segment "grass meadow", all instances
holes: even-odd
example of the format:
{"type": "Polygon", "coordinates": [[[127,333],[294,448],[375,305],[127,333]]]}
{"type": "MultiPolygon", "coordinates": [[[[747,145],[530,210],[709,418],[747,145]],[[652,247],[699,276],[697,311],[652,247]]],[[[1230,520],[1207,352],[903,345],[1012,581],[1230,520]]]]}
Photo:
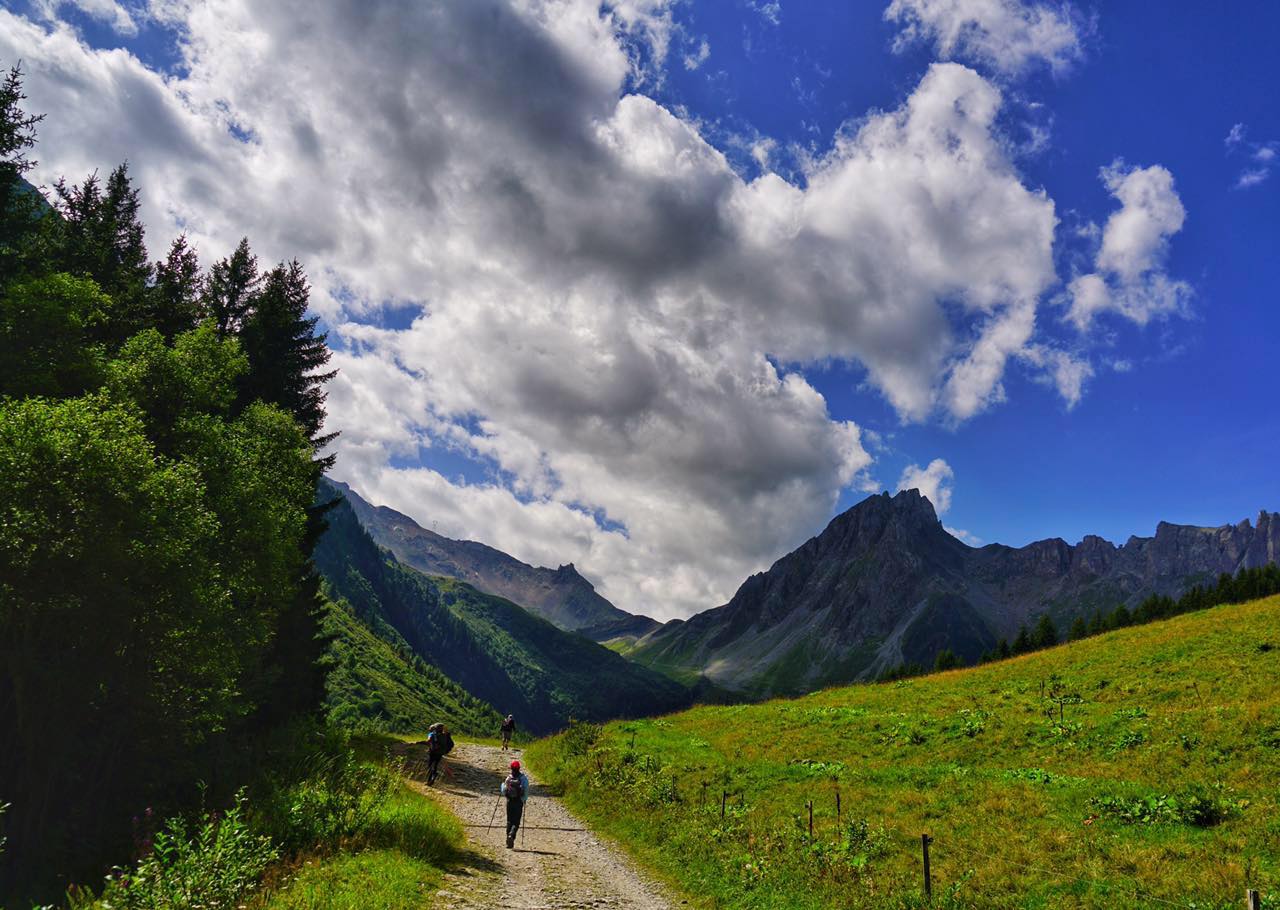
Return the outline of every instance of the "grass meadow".
{"type": "Polygon", "coordinates": [[[1246,886],[1263,892],[1265,907],[1280,908],[1280,602],[1276,597],[1126,629],[1002,662],[902,681],[832,689],[802,698],[739,706],[701,707],[662,718],[575,727],[528,749],[529,765],[563,794],[570,806],[687,896],[692,906],[750,908],[906,908],[924,905],[921,834],[931,835],[932,906],[1012,908],[1210,908],[1243,906],[1246,886]]]}

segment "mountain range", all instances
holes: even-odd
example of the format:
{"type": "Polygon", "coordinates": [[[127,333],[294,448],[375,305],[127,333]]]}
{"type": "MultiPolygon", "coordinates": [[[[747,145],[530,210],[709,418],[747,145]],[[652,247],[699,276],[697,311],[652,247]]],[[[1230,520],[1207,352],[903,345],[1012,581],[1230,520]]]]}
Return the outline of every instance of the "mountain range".
{"type": "MultiPolygon", "coordinates": [[[[1132,537],[1120,547],[1092,534],[1073,546],[1056,537],[1016,548],[1003,545],[969,546],[946,531],[928,499],[916,490],[871,496],[834,518],[822,532],[743,583],[727,604],[666,624],[619,610],[569,564],[553,569],[530,566],[482,543],[445,538],[390,508],[370,504],[344,484],[334,484],[368,538],[395,565],[386,571],[409,572],[435,593],[417,599],[445,603],[465,618],[486,613],[479,602],[519,605],[517,616],[538,617],[581,643],[606,642],[629,661],[599,668],[613,673],[648,668],[653,674],[633,681],[646,704],[671,704],[683,697],[750,699],[807,692],[830,685],[875,677],[902,664],[930,665],[944,648],[970,663],[1047,614],[1061,630],[1078,618],[1134,606],[1151,594],[1174,596],[1223,574],[1280,561],[1280,515],[1263,511],[1256,521],[1211,528],[1159,523],[1153,537],[1132,537]],[[654,686],[659,674],[679,682],[677,691],[654,686]]],[[[402,616],[394,624],[413,650],[470,692],[494,703],[514,699],[513,689],[494,686],[476,666],[443,667],[427,633],[407,634],[415,609],[383,608],[402,616]]],[[[594,716],[637,711],[638,704],[595,706],[594,716]]],[[[564,714],[545,704],[525,707],[551,722],[564,714]]],[[[573,662],[560,657],[542,666],[552,675],[573,662]]],[[[505,634],[515,642],[533,631],[523,626],[505,634]]],[[[557,655],[569,645],[559,641],[548,654],[557,655]]]]}
{"type": "Polygon", "coordinates": [[[321,501],[335,501],[326,514],[328,526],[313,554],[328,597],[363,626],[353,631],[348,620],[330,624],[344,636],[343,652],[351,656],[346,673],[329,675],[354,689],[363,679],[371,691],[350,694],[342,706],[330,704],[330,711],[354,711],[371,720],[404,729],[423,729],[435,719],[446,719],[465,727],[484,723],[500,713],[514,713],[522,729],[545,734],[565,726],[571,718],[591,720],[658,714],[689,705],[693,697],[690,689],[575,632],[564,630],[519,605],[453,578],[428,575],[398,561],[392,552],[379,546],[358,519],[352,494],[327,482],[321,486],[321,501]],[[417,690],[413,704],[440,705],[443,717],[402,718],[389,696],[403,704],[411,691],[417,690]],[[363,655],[375,655],[393,672],[374,673],[363,655]],[[390,646],[390,650],[376,648],[366,631],[390,646]]]}
{"type": "Polygon", "coordinates": [[[1150,594],[1177,595],[1200,582],[1280,559],[1280,515],[1262,512],[1257,522],[1209,528],[1160,523],[1153,538],[1132,537],[1121,547],[1093,535],[1073,546],[1056,537],[1017,548],[996,544],[972,548],[945,531],[928,499],[915,490],[870,497],[833,519],[824,531],[743,583],[728,604],[659,627],[636,641],[625,654],[676,677],[704,673],[713,684],[748,698],[799,693],[842,682],[871,678],[906,661],[929,665],[944,647],[970,662],[1046,612],[1062,629],[1076,617],[1134,604],[1150,594]]]}
{"type": "Polygon", "coordinates": [[[530,566],[497,549],[475,541],[455,540],[424,528],[409,517],[386,506],[373,506],[343,482],[329,481],[348,500],[364,528],[379,545],[391,551],[400,562],[428,575],[448,577],[465,582],[483,592],[508,599],[564,630],[577,632],[596,641],[638,637],[658,628],[658,621],[623,611],[601,596],[570,562],[555,569],[530,566]]]}

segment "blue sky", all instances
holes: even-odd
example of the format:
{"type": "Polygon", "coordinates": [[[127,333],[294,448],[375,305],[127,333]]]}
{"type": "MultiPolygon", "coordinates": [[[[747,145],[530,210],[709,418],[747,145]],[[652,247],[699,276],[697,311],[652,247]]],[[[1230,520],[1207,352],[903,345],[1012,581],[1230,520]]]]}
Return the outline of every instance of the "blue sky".
{"type": "MultiPolygon", "coordinates": [[[[806,370],[834,411],[893,437],[889,463],[937,451],[957,475],[949,519],[984,539],[1017,545],[1055,535],[1073,542],[1091,532],[1122,543],[1130,534],[1149,535],[1159,520],[1215,526],[1279,507],[1280,482],[1273,460],[1280,443],[1275,370],[1280,351],[1280,185],[1270,180],[1243,190],[1235,186],[1247,163],[1246,149],[1227,150],[1224,141],[1234,124],[1245,123],[1249,140],[1264,142],[1280,139],[1280,107],[1274,100],[1280,5],[1244,2],[1225,12],[1198,4],[1115,4],[1081,8],[1097,18],[1083,61],[1063,77],[1041,72],[1015,86],[1029,103],[1043,104],[1053,122],[1049,149],[1018,162],[1029,182],[1045,187],[1062,208],[1101,223],[1112,205],[1096,171],[1117,157],[1169,167],[1188,213],[1185,229],[1171,242],[1170,269],[1194,285],[1192,318],[1138,328],[1115,324],[1115,356],[1133,361],[1135,370],[1096,375],[1081,403],[1068,413],[1036,383],[1007,379],[1009,402],[954,430],[932,424],[902,427],[891,409],[858,390],[857,370],[806,370]]],[[[708,35],[713,53],[699,70],[674,69],[660,96],[701,118],[756,129],[780,140],[821,143],[848,116],[898,102],[933,57],[926,46],[889,54],[894,29],[882,19],[882,5],[791,1],[782,6],[776,25],[741,3],[698,4],[682,11],[692,31],[708,35]]],[[[862,497],[856,490],[846,490],[842,507],[862,497]]]]}
{"type": "Polygon", "coordinates": [[[1000,0],[903,0],[850,4],[766,0],[482,1],[418,5],[384,1],[346,10],[220,0],[207,4],[26,0],[0,7],[0,58],[24,58],[33,108],[43,111],[40,180],[129,161],[142,190],[153,253],[185,229],[208,261],[247,233],[263,259],[302,258],[339,356],[329,409],[341,439],[337,476],[448,535],[484,540],[534,564],[573,562],[621,606],[666,618],[709,606],[869,492],[923,476],[945,524],[982,543],[1149,535],[1159,520],[1217,526],[1280,507],[1274,375],[1278,353],[1280,111],[1271,98],[1280,21],[1276,4],[1047,4],[1000,0]]]}

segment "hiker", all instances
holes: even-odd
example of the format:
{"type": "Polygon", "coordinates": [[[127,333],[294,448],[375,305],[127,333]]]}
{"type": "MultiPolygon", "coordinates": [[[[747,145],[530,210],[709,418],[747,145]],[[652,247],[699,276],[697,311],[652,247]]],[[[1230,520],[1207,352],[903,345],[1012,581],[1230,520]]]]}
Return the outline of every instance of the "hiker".
{"type": "Polygon", "coordinates": [[[428,763],[427,784],[433,784],[439,774],[442,760],[455,746],[447,727],[444,723],[436,722],[428,728],[427,744],[428,750],[428,763]]]}
{"type": "Polygon", "coordinates": [[[513,760],[510,765],[510,775],[501,783],[500,792],[506,799],[507,834],[506,845],[508,849],[513,848],[516,836],[520,826],[524,808],[528,798],[530,785],[528,776],[521,771],[521,763],[517,760],[513,760]]]}
{"type": "Polygon", "coordinates": [[[502,750],[504,751],[508,749],[511,738],[515,730],[516,726],[513,716],[509,713],[503,721],[501,726],[502,742],[502,750]]]}

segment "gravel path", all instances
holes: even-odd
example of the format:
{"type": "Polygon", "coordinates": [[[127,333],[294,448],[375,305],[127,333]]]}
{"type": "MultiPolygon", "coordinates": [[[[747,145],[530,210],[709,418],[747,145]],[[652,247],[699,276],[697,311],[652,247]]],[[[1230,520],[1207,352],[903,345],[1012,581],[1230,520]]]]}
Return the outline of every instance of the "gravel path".
{"type": "MultiPolygon", "coordinates": [[[[670,910],[684,902],[671,898],[661,886],[642,875],[622,853],[593,834],[556,799],[548,795],[531,772],[530,795],[524,818],[525,827],[511,851],[504,847],[505,807],[497,806],[499,785],[512,758],[521,758],[521,750],[459,743],[445,761],[448,770],[430,790],[433,796],[451,809],[465,825],[467,845],[474,861],[448,872],[434,904],[442,907],[493,910],[549,910],[553,908],[634,908],[638,910],[670,910]]],[[[428,790],[417,768],[425,769],[425,747],[407,747],[415,787],[428,790]]]]}

